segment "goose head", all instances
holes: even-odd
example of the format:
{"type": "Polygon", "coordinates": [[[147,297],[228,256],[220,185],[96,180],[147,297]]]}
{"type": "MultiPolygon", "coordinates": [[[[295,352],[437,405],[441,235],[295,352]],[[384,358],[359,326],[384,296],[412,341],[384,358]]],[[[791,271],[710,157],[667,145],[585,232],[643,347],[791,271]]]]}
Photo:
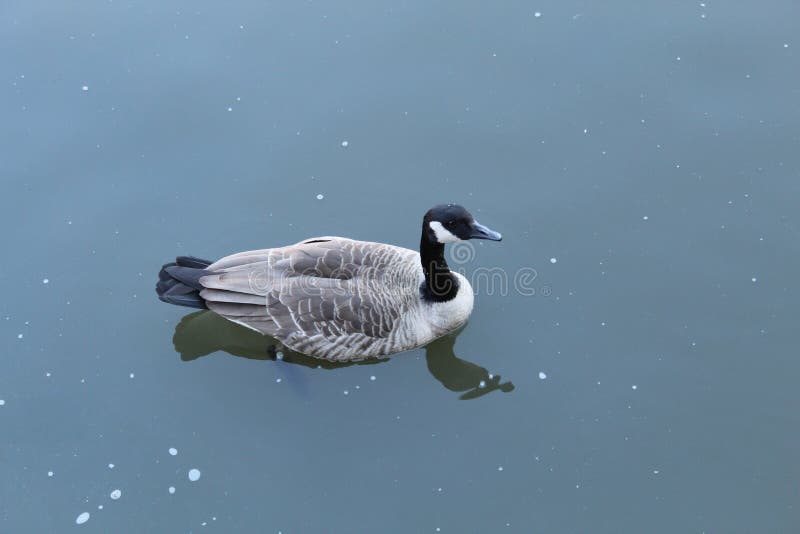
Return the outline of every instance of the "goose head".
{"type": "Polygon", "coordinates": [[[485,239],[495,241],[502,241],[501,234],[477,222],[471,214],[462,206],[455,204],[440,204],[430,209],[425,215],[423,221],[423,234],[430,242],[443,244],[472,239],[485,239]]]}

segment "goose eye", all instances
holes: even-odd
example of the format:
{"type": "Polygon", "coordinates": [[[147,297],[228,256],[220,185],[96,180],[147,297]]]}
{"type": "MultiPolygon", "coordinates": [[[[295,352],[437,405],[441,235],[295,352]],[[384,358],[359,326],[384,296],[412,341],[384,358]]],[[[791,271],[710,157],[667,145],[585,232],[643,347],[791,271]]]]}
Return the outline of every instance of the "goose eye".
{"type": "Polygon", "coordinates": [[[455,226],[455,222],[456,221],[452,220],[447,223],[447,226],[451,228],[455,226]]]}

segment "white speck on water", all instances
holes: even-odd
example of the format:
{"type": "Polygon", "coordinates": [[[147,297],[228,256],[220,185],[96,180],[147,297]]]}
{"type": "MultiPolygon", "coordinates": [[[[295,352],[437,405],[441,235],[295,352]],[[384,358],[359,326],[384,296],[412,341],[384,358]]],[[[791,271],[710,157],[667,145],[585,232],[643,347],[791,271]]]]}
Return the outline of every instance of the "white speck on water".
{"type": "Polygon", "coordinates": [[[537,11],[537,12],[534,13],[534,17],[539,18],[542,16],[542,13],[537,11]]]}
{"type": "Polygon", "coordinates": [[[680,61],[681,59],[680,55],[679,57],[678,55],[676,58],[677,61],[680,61]]]}
{"type": "Polygon", "coordinates": [[[485,388],[486,386],[486,382],[483,380],[481,380],[478,385],[479,388],[485,388]]]}
{"type": "Polygon", "coordinates": [[[280,383],[282,382],[282,378],[277,378],[276,381],[276,383],[280,383]]]}
{"type": "Polygon", "coordinates": [[[171,494],[174,494],[176,490],[175,487],[171,486],[168,488],[168,492],[171,494]]]}
{"type": "Polygon", "coordinates": [[[788,48],[789,46],[789,44],[788,43],[784,43],[783,46],[784,48],[788,48]]]}
{"type": "Polygon", "coordinates": [[[44,278],[42,281],[43,284],[49,284],[49,280],[48,278],[44,278]]]}
{"type": "Polygon", "coordinates": [[[540,371],[538,374],[539,379],[541,380],[545,380],[547,377],[546,373],[540,371]]]}
{"type": "Polygon", "coordinates": [[[345,140],[341,142],[341,146],[344,147],[348,147],[349,145],[349,141],[345,140]]]}
{"type": "Polygon", "coordinates": [[[83,85],[81,89],[85,92],[89,90],[89,87],[87,85],[83,85]]]}
{"type": "Polygon", "coordinates": [[[47,372],[46,375],[46,377],[51,377],[51,373],[49,372],[47,372]]]}
{"type": "Polygon", "coordinates": [[[345,395],[349,395],[349,391],[348,390],[344,390],[343,393],[345,395]]]}
{"type": "Polygon", "coordinates": [[[643,215],[643,220],[647,221],[648,219],[649,221],[649,217],[645,215],[644,217],[643,215]]]}
{"type": "Polygon", "coordinates": [[[18,334],[17,338],[19,339],[23,339],[24,335],[21,333],[19,334],[18,334]]]}
{"type": "Polygon", "coordinates": [[[110,469],[114,469],[115,465],[116,464],[110,463],[108,465],[109,470],[110,469]]]}
{"type": "Polygon", "coordinates": [[[653,474],[656,475],[657,475],[661,472],[658,470],[653,470],[653,474]]]}
{"type": "Polygon", "coordinates": [[[168,451],[171,456],[175,456],[178,454],[178,450],[177,449],[173,447],[174,448],[169,448],[169,450],[168,451]]]}
{"type": "Polygon", "coordinates": [[[632,385],[631,388],[633,390],[637,390],[638,388],[638,386],[636,385],[632,385]]]}
{"type": "Polygon", "coordinates": [[[77,516],[76,521],[75,519],[76,524],[80,525],[86,523],[90,518],[90,513],[88,512],[84,512],[77,516]]]}
{"type": "Polygon", "coordinates": [[[110,498],[113,500],[117,500],[121,497],[122,493],[121,490],[117,489],[114,489],[110,494],[110,498]]]}
{"type": "Polygon", "coordinates": [[[104,506],[101,504],[97,506],[98,510],[103,510],[104,506]]]}
{"type": "Polygon", "coordinates": [[[228,112],[232,112],[233,110],[233,108],[232,107],[228,107],[227,110],[228,112]]]}
{"type": "Polygon", "coordinates": [[[757,282],[757,278],[756,277],[752,277],[751,280],[753,283],[757,282]]]}
{"type": "Polygon", "coordinates": [[[324,199],[324,195],[320,193],[316,195],[317,200],[322,200],[324,199]]]}
{"type": "Polygon", "coordinates": [[[587,134],[588,133],[588,129],[585,128],[583,131],[584,134],[587,134]]]}
{"type": "Polygon", "coordinates": [[[370,381],[374,381],[376,380],[376,376],[374,375],[372,375],[369,377],[370,381]]]}
{"type": "Polygon", "coordinates": [[[52,471],[48,471],[47,475],[48,477],[52,477],[54,476],[54,472],[52,471]]]}
{"type": "Polygon", "coordinates": [[[131,379],[135,378],[135,374],[134,373],[130,373],[129,376],[131,379]]]}
{"type": "Polygon", "coordinates": [[[503,466],[498,466],[497,470],[498,472],[502,472],[504,470],[503,466]]]}
{"type": "Polygon", "coordinates": [[[188,477],[190,481],[194,482],[200,479],[201,475],[201,473],[199,469],[193,468],[188,473],[188,477]]]}
{"type": "Polygon", "coordinates": [[[0,406],[4,406],[5,404],[5,400],[1,399],[0,400],[0,406]]]}
{"type": "Polygon", "coordinates": [[[549,260],[551,264],[553,264],[557,263],[557,258],[553,257],[551,257],[550,260],[549,260]]]}

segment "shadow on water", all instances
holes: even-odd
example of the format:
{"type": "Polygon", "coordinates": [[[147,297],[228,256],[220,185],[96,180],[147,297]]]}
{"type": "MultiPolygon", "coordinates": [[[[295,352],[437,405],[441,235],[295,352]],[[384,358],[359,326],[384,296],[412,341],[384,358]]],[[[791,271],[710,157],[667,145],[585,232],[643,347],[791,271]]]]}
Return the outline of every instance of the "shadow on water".
{"type": "MultiPolygon", "coordinates": [[[[226,352],[231,355],[250,359],[275,361],[280,350],[283,362],[312,368],[335,369],[357,365],[374,365],[389,361],[385,358],[339,363],[317,359],[285,349],[278,341],[231,322],[214,313],[205,310],[186,315],[175,328],[173,340],[175,348],[183,361],[192,361],[218,351],[226,352]]],[[[477,398],[496,390],[508,393],[514,389],[514,385],[509,381],[502,383],[500,375],[491,375],[485,368],[457,357],[452,350],[461,329],[426,345],[426,361],[429,372],[448,390],[462,394],[459,398],[464,400],[477,398]]]]}

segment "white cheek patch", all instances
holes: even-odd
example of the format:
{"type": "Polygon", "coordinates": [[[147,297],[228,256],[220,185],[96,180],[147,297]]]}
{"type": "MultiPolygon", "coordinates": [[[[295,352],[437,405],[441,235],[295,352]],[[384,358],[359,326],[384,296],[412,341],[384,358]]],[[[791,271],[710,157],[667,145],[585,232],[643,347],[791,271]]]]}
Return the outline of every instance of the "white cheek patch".
{"type": "Polygon", "coordinates": [[[432,221],[428,224],[433,231],[438,242],[443,244],[446,243],[450,243],[460,241],[461,239],[453,234],[444,227],[440,222],[436,221],[432,221]]]}

